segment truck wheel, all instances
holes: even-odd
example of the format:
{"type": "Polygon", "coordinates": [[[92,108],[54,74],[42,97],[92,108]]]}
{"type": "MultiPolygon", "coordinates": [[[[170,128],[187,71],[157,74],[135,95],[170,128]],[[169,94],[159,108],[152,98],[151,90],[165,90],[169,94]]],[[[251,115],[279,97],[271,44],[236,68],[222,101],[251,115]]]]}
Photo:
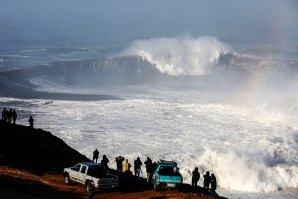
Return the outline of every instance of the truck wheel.
{"type": "Polygon", "coordinates": [[[86,189],[89,195],[89,198],[92,198],[94,195],[95,190],[93,181],[89,181],[86,186],[86,189]]]}
{"type": "Polygon", "coordinates": [[[176,189],[179,191],[180,190],[182,185],[177,183],[178,184],[175,184],[176,189]]]}
{"type": "Polygon", "coordinates": [[[66,184],[70,184],[71,182],[71,181],[70,177],[68,173],[67,172],[64,176],[64,180],[66,184]]]}

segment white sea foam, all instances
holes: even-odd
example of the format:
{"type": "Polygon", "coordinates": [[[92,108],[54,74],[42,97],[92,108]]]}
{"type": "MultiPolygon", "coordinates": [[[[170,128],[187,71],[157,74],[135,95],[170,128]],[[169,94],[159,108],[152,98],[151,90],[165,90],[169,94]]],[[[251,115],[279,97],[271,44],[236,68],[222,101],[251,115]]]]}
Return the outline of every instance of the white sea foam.
{"type": "Polygon", "coordinates": [[[219,57],[222,55],[232,51],[230,47],[222,42],[213,37],[207,36],[206,37],[194,38],[185,37],[181,38],[157,38],[146,40],[137,40],[132,43],[131,46],[124,50],[119,56],[139,56],[146,60],[157,67],[162,73],[166,73],[170,75],[176,76],[181,75],[203,75],[211,72],[214,65],[217,64],[219,57]]]}
{"type": "MultiPolygon", "coordinates": [[[[262,193],[248,196],[248,198],[266,198],[271,191],[285,190],[289,188],[297,188],[298,176],[297,168],[298,158],[298,132],[287,121],[289,117],[297,118],[297,112],[282,113],[287,109],[281,108],[278,113],[278,106],[273,109],[269,105],[248,106],[231,103],[226,103],[214,98],[213,93],[203,93],[192,91],[136,86],[137,87],[106,88],[101,90],[100,94],[113,93],[125,99],[123,100],[95,101],[82,102],[68,101],[26,100],[26,104],[16,104],[16,99],[9,99],[1,98],[2,102],[14,104],[21,113],[19,122],[27,125],[28,117],[21,117],[26,112],[34,115],[36,127],[49,130],[85,155],[91,159],[93,149],[98,148],[101,155],[106,154],[110,160],[110,167],[116,168],[114,157],[122,155],[131,162],[139,156],[143,162],[148,155],[155,161],[159,159],[177,160],[179,166],[185,182],[190,184],[191,172],[197,165],[201,174],[208,170],[216,175],[220,189],[229,193],[236,191],[244,192],[230,198],[240,198],[248,193],[262,193]]],[[[202,177],[198,184],[202,186],[202,177]]],[[[145,176],[145,168],[142,172],[145,176]]]]}
{"type": "Polygon", "coordinates": [[[221,188],[247,192],[268,192],[280,190],[284,189],[288,187],[297,187],[298,178],[297,169],[298,167],[285,164],[270,165],[271,163],[271,156],[266,154],[258,153],[250,154],[244,151],[240,152],[231,149],[227,152],[219,151],[207,150],[200,159],[200,164],[202,168],[210,169],[217,174],[224,174],[219,177],[218,183],[221,188]]]}
{"type": "Polygon", "coordinates": [[[46,49],[24,49],[26,50],[12,51],[8,51],[8,53],[30,53],[39,52],[46,51],[46,49]]]}
{"type": "Polygon", "coordinates": [[[0,56],[4,57],[15,58],[31,58],[31,56],[27,55],[22,55],[14,54],[11,54],[7,55],[0,55],[0,56]]]}

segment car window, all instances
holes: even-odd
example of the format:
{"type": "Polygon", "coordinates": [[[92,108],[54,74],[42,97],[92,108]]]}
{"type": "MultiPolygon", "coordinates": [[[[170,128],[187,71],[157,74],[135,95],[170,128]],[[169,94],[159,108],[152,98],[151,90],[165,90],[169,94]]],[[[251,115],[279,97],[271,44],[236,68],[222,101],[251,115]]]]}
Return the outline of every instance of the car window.
{"type": "Polygon", "coordinates": [[[71,169],[78,172],[79,172],[81,166],[82,165],[78,164],[76,165],[71,169]]]}
{"type": "Polygon", "coordinates": [[[101,178],[107,175],[107,173],[105,167],[100,165],[95,165],[97,166],[90,166],[87,172],[87,174],[93,177],[101,178]]]}
{"type": "Polygon", "coordinates": [[[161,166],[159,169],[158,173],[159,175],[172,176],[178,176],[180,175],[179,172],[178,168],[169,166],[161,166]]]}
{"type": "Polygon", "coordinates": [[[86,172],[86,170],[87,167],[86,166],[82,166],[81,171],[79,172],[84,173],[86,172]]]}

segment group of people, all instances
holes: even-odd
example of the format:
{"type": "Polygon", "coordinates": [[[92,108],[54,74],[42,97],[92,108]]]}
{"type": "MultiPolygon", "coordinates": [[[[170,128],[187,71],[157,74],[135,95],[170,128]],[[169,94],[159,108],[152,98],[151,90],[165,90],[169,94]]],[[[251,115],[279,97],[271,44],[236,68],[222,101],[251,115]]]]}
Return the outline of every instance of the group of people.
{"type": "MultiPolygon", "coordinates": [[[[203,176],[204,179],[203,184],[204,189],[208,190],[210,189],[211,194],[214,196],[216,196],[216,192],[215,191],[217,187],[217,183],[215,175],[212,173],[210,177],[210,171],[206,171],[206,174],[204,175],[203,176]]],[[[200,178],[200,174],[197,167],[196,167],[194,171],[192,173],[192,187],[197,187],[197,184],[200,178]]]]}
{"type": "MultiPolygon", "coordinates": [[[[4,107],[2,111],[2,115],[1,120],[2,121],[6,123],[11,123],[15,124],[16,122],[17,117],[17,113],[15,109],[10,108],[9,110],[4,107]]],[[[33,124],[34,120],[32,116],[31,115],[28,121],[31,128],[33,128],[33,124]]]]}
{"type": "MultiPolygon", "coordinates": [[[[130,170],[131,166],[127,159],[125,161],[124,157],[120,156],[118,157],[115,158],[115,159],[117,166],[117,171],[121,173],[124,172],[124,174],[129,175],[131,175],[131,171],[130,170]]],[[[100,163],[108,169],[109,169],[108,162],[109,164],[109,160],[106,155],[103,155],[103,157],[100,163]]],[[[99,153],[97,149],[96,148],[93,152],[93,161],[97,163],[98,161],[99,153]]],[[[137,168],[139,167],[135,167],[135,169],[137,168]]],[[[138,168],[137,170],[139,171],[138,168]]],[[[139,177],[139,172],[138,175],[139,177]]],[[[140,167],[139,168],[140,170],[140,167]]],[[[135,171],[136,173],[136,170],[135,171]]]]}
{"type": "MultiPolygon", "coordinates": [[[[119,156],[115,158],[117,170],[120,174],[121,173],[123,172],[125,176],[131,176],[132,174],[131,170],[130,172],[131,165],[128,161],[128,160],[121,156],[119,156]]],[[[134,168],[135,176],[140,177],[141,169],[142,161],[141,163],[139,156],[134,162],[134,168]]]]}
{"type": "MultiPolygon", "coordinates": [[[[131,168],[132,167],[128,160],[121,156],[119,156],[115,158],[117,170],[119,173],[123,173],[128,176],[132,175],[131,168]]],[[[152,180],[152,176],[157,164],[156,162],[152,162],[152,161],[148,156],[147,159],[144,163],[146,166],[147,178],[147,182],[151,182],[152,180]]],[[[142,172],[141,167],[143,164],[139,157],[138,156],[136,160],[134,160],[134,175],[139,178],[141,176],[143,176],[142,172]]],[[[109,166],[108,165],[109,161],[105,154],[103,157],[100,163],[106,167],[108,170],[109,166]]],[[[93,161],[97,163],[98,161],[99,153],[97,149],[96,148],[93,152],[93,161]]]]}
{"type": "MultiPolygon", "coordinates": [[[[109,166],[108,168],[109,159],[105,156],[107,155],[103,155],[103,157],[101,161],[101,164],[107,168],[108,170],[109,166]]],[[[95,149],[95,151],[93,153],[93,161],[97,163],[98,159],[99,153],[97,149],[95,149]]]]}
{"type": "MultiPolygon", "coordinates": [[[[132,175],[132,173],[130,170],[131,166],[127,159],[121,156],[119,156],[115,158],[115,159],[117,167],[117,171],[121,173],[122,172],[127,175],[132,175]]],[[[147,178],[147,182],[151,182],[153,173],[157,165],[157,163],[152,161],[148,156],[147,159],[144,163],[144,164],[146,168],[147,178]]],[[[141,175],[143,178],[141,167],[143,164],[139,157],[138,156],[136,160],[134,160],[134,174],[138,179],[141,175]]]]}
{"type": "Polygon", "coordinates": [[[9,110],[4,107],[2,111],[2,116],[1,120],[8,123],[12,123],[12,121],[14,125],[15,123],[17,118],[17,114],[15,109],[10,108],[9,110]]]}
{"type": "MultiPolygon", "coordinates": [[[[215,191],[217,187],[217,183],[215,175],[213,174],[210,175],[210,173],[208,170],[205,175],[203,175],[204,180],[203,185],[203,186],[206,190],[210,191],[213,196],[217,196],[215,191]]],[[[121,156],[119,156],[115,158],[117,170],[120,173],[124,173],[124,175],[131,176],[132,172],[130,171],[131,165],[128,161],[128,160],[121,156]]],[[[152,177],[155,169],[156,169],[157,163],[152,161],[153,160],[149,157],[148,156],[145,162],[144,160],[144,164],[146,168],[147,177],[147,181],[148,183],[152,181],[152,177]]],[[[143,164],[139,157],[137,157],[137,158],[134,162],[134,172],[135,176],[139,178],[142,173],[141,167],[143,164]]],[[[200,174],[197,166],[192,173],[192,187],[197,187],[198,182],[200,178],[200,174]]],[[[108,165],[109,161],[105,154],[101,160],[101,164],[105,166],[108,170],[108,165]]],[[[99,153],[97,149],[93,152],[93,161],[97,163],[98,159],[99,153]]]]}

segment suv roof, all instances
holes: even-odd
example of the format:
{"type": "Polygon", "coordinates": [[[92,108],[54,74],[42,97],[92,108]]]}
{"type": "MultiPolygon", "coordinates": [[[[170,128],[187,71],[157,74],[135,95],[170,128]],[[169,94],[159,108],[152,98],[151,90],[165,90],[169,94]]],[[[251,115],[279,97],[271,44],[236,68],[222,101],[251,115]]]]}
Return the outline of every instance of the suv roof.
{"type": "Polygon", "coordinates": [[[170,166],[177,167],[177,163],[172,160],[173,161],[169,161],[160,159],[158,162],[159,165],[166,166],[170,166]]]}

